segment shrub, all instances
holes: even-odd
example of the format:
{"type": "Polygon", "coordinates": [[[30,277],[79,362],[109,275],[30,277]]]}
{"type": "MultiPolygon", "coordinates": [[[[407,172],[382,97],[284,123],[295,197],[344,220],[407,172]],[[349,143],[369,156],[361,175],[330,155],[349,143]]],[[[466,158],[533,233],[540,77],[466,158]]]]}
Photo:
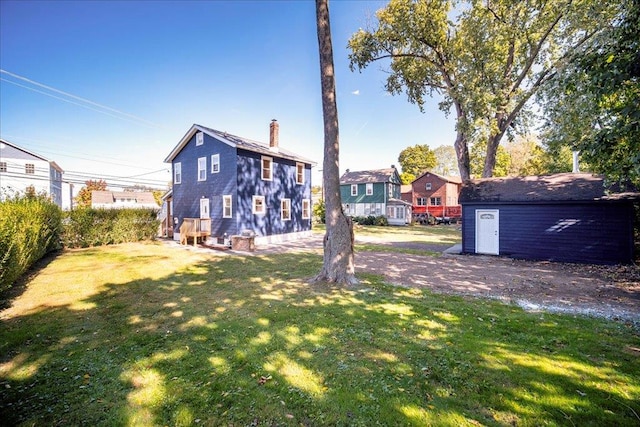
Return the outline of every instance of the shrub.
{"type": "Polygon", "coordinates": [[[62,213],[59,207],[50,201],[46,196],[29,192],[23,195],[16,195],[0,203],[0,291],[9,289],[15,280],[36,262],[49,252],[60,249],[61,223],[62,213]]]}
{"type": "Polygon", "coordinates": [[[154,239],[156,235],[159,224],[157,217],[157,211],[153,209],[104,209],[81,208],[65,213],[63,224],[64,228],[63,239],[64,246],[70,248],[97,246],[154,239]]]}
{"type": "Polygon", "coordinates": [[[314,221],[319,224],[325,224],[326,222],[326,209],[325,204],[323,200],[321,200],[314,204],[313,209],[313,213],[314,221]]]}
{"type": "Polygon", "coordinates": [[[352,218],[354,223],[361,225],[371,225],[386,226],[388,225],[388,221],[386,217],[381,215],[382,216],[376,216],[370,215],[368,216],[357,216],[352,218]]]}

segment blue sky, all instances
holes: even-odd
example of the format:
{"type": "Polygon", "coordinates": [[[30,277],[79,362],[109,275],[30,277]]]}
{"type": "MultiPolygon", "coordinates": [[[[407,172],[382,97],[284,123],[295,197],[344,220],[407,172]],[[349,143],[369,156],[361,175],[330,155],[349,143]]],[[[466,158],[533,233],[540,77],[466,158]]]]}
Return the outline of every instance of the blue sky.
{"type": "MultiPolygon", "coordinates": [[[[162,161],[194,123],[267,143],[269,120],[276,118],[280,125],[280,145],[316,161],[312,182],[319,185],[323,154],[323,131],[314,1],[110,1],[24,1],[0,0],[0,137],[56,161],[66,172],[82,172],[95,177],[144,175],[129,180],[161,185],[170,180],[169,166],[162,161]]],[[[331,1],[330,6],[340,130],[340,171],[384,168],[396,163],[401,149],[417,144],[428,144],[431,148],[454,144],[454,122],[437,109],[438,98],[428,101],[423,114],[403,96],[391,96],[384,91],[384,63],[374,64],[361,73],[349,71],[347,42],[351,35],[366,24],[385,1],[331,1]]]]}

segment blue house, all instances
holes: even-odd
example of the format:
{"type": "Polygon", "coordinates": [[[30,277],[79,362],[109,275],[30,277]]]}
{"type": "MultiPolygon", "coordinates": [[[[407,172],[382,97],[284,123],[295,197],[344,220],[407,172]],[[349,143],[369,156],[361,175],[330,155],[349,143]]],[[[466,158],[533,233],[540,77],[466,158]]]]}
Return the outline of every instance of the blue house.
{"type": "Polygon", "coordinates": [[[270,125],[269,144],[254,141],[224,132],[194,124],[164,160],[172,165],[173,182],[170,207],[174,240],[180,240],[180,227],[185,218],[210,218],[210,234],[214,239],[250,232],[256,236],[256,243],[288,240],[308,234],[311,229],[311,168],[315,163],[279,146],[279,125],[274,119],[270,125]]]}
{"type": "Polygon", "coordinates": [[[462,208],[462,252],[506,256],[514,258],[563,262],[605,264],[628,263],[634,261],[634,203],[639,198],[637,193],[613,193],[606,191],[604,177],[585,173],[563,173],[554,175],[481,179],[464,182],[459,198],[462,208]]]}

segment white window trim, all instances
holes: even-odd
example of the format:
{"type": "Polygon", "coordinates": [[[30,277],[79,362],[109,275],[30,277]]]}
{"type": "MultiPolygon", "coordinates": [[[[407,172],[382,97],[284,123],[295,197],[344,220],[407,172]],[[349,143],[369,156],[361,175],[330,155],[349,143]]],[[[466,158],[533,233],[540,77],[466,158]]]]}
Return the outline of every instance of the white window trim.
{"type": "Polygon", "coordinates": [[[358,194],[358,185],[356,184],[351,184],[351,196],[357,196],[358,194]]]}
{"type": "Polygon", "coordinates": [[[302,202],[302,219],[310,219],[311,217],[311,203],[310,199],[303,199],[302,202]]]}
{"type": "Polygon", "coordinates": [[[207,171],[206,162],[206,157],[201,157],[197,159],[198,165],[198,169],[197,180],[200,181],[206,181],[206,175],[207,177],[206,169],[207,171]]]}
{"type": "Polygon", "coordinates": [[[266,213],[265,196],[254,195],[253,197],[252,195],[252,213],[256,215],[263,215],[266,213]],[[257,199],[262,201],[262,211],[260,212],[256,211],[256,203],[257,199]]]}
{"type": "Polygon", "coordinates": [[[196,135],[196,146],[204,145],[203,144],[204,140],[204,136],[203,132],[197,132],[196,135]]]}
{"type": "Polygon", "coordinates": [[[304,163],[296,162],[296,183],[300,185],[301,185],[305,183],[305,167],[304,163]],[[301,173],[298,172],[301,167],[301,173]]]}
{"type": "Polygon", "coordinates": [[[368,195],[373,195],[373,183],[367,183],[365,189],[365,194],[368,195]]]}
{"type": "Polygon", "coordinates": [[[220,154],[215,154],[211,155],[211,173],[219,173],[220,169],[220,154]],[[217,166],[217,170],[214,170],[214,166],[217,166]]]}
{"type": "Polygon", "coordinates": [[[428,182],[425,185],[425,189],[427,190],[431,190],[432,188],[432,183],[428,182]]]}
{"type": "Polygon", "coordinates": [[[233,214],[232,195],[223,195],[223,218],[232,218],[233,214]],[[229,212],[228,216],[226,213],[226,209],[228,207],[229,212]]]}
{"type": "Polygon", "coordinates": [[[286,198],[285,199],[281,199],[281,220],[284,221],[290,221],[291,219],[291,200],[286,198]],[[289,213],[288,214],[285,218],[285,212],[289,213]]]}
{"type": "Polygon", "coordinates": [[[261,158],[261,170],[260,168],[261,174],[261,179],[267,181],[272,181],[273,179],[273,157],[263,156],[261,158]],[[264,165],[265,160],[269,162],[269,177],[265,179],[264,172],[265,170],[264,165]]]}
{"type": "Polygon", "coordinates": [[[174,163],[174,184],[181,184],[181,162],[176,162],[178,163],[174,163]]]}

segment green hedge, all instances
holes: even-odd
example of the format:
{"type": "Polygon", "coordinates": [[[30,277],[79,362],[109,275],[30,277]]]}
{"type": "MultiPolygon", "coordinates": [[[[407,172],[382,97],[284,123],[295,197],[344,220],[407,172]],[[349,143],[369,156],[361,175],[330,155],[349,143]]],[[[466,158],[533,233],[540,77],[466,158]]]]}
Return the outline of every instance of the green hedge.
{"type": "Polygon", "coordinates": [[[154,239],[157,234],[159,222],[156,209],[103,209],[81,208],[65,213],[63,224],[64,229],[62,239],[64,246],[70,248],[80,248],[154,239]]]}
{"type": "Polygon", "coordinates": [[[49,252],[65,247],[72,248],[95,246],[154,239],[157,234],[159,223],[156,209],[123,209],[111,210],[83,208],[63,213],[60,208],[43,196],[23,195],[0,202],[0,292],[10,288],[15,281],[36,262],[49,252]]]}
{"type": "Polygon", "coordinates": [[[26,196],[9,199],[0,203],[0,291],[10,288],[14,281],[36,262],[49,252],[60,249],[61,223],[62,213],[58,206],[41,196],[26,196]]]}
{"type": "Polygon", "coordinates": [[[352,218],[354,223],[361,225],[368,225],[385,226],[389,225],[387,218],[384,216],[375,216],[371,215],[369,216],[356,216],[352,218]]]}

